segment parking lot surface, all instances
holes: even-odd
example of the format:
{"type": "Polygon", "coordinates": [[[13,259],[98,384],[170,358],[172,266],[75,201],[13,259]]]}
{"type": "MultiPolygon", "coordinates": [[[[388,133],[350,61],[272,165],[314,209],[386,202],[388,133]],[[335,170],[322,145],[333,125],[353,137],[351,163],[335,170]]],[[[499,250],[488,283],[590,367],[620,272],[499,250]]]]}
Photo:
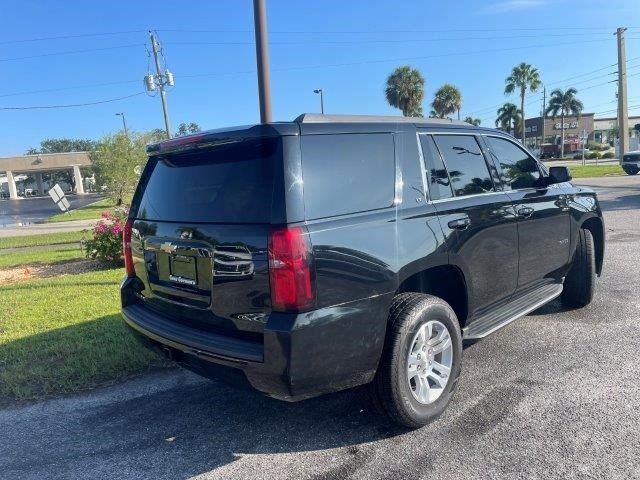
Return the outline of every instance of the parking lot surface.
{"type": "Polygon", "coordinates": [[[444,415],[434,423],[415,431],[400,430],[381,420],[372,409],[362,388],[292,404],[277,402],[253,392],[242,391],[177,370],[158,373],[88,394],[0,410],[0,478],[155,478],[294,479],[515,478],[640,478],[640,293],[640,177],[612,177],[581,181],[597,189],[605,212],[607,239],[604,275],[599,279],[595,301],[585,309],[566,312],[557,300],[466,349],[458,391],[444,415]]]}

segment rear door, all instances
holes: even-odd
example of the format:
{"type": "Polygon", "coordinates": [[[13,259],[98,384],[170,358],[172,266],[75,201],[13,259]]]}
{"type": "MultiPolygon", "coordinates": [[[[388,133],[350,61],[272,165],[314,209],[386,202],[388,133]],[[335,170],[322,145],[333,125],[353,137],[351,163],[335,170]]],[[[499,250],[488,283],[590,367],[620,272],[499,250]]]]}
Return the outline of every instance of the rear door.
{"type": "Polygon", "coordinates": [[[136,274],[145,284],[140,296],[143,305],[177,322],[184,322],[194,327],[219,331],[223,333],[250,336],[263,330],[263,320],[270,311],[270,297],[267,266],[267,247],[271,216],[275,172],[281,159],[281,138],[258,138],[233,142],[219,146],[151,157],[141,180],[141,184],[132,207],[134,217],[132,244],[136,274]]]}
{"type": "Polygon", "coordinates": [[[437,194],[437,199],[432,200],[437,210],[447,243],[450,263],[461,268],[467,283],[469,310],[470,317],[477,316],[490,306],[509,299],[517,286],[518,248],[517,226],[511,200],[496,183],[497,173],[487,162],[477,137],[472,134],[436,134],[420,136],[423,152],[427,159],[430,195],[437,194]]]}
{"type": "Polygon", "coordinates": [[[518,218],[519,248],[520,253],[519,266],[518,289],[524,289],[537,282],[546,280],[559,281],[569,260],[570,246],[570,219],[567,197],[561,185],[545,186],[540,166],[536,160],[514,141],[504,137],[488,135],[484,137],[491,156],[499,169],[503,186],[513,201],[518,218]]]}

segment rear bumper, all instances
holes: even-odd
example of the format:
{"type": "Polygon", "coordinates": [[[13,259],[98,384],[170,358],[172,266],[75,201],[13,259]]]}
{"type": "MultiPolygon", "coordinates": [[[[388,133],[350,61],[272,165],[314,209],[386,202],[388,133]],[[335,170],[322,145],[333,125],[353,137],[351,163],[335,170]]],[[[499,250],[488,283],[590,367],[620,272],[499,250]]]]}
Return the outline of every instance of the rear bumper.
{"type": "Polygon", "coordinates": [[[213,378],[230,377],[225,373],[238,374],[254,388],[272,397],[284,400],[295,401],[367,383],[373,379],[383,347],[386,322],[391,295],[384,295],[300,314],[270,313],[266,324],[262,343],[241,340],[183,326],[149,310],[139,303],[129,303],[125,301],[129,296],[123,291],[123,320],[147,346],[163,349],[182,365],[202,375],[213,378]],[[223,372],[230,369],[236,372],[223,372]]]}

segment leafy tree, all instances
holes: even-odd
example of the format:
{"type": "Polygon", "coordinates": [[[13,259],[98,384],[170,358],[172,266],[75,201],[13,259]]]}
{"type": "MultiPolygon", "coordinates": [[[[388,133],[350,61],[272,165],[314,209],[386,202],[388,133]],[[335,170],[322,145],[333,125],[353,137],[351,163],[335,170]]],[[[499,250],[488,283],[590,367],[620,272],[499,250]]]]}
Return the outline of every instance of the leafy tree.
{"type": "Polygon", "coordinates": [[[520,112],[515,104],[508,102],[498,109],[496,118],[495,125],[504,131],[509,132],[518,128],[521,122],[520,112]]]}
{"type": "Polygon", "coordinates": [[[97,185],[105,185],[110,197],[116,201],[117,205],[130,202],[139,177],[136,167],[144,167],[147,159],[146,146],[150,138],[150,134],[138,134],[131,131],[128,136],[121,132],[117,133],[105,136],[98,144],[96,149],[91,153],[91,160],[96,172],[97,185]]]}
{"type": "Polygon", "coordinates": [[[387,79],[385,91],[385,97],[390,105],[401,110],[404,116],[422,116],[422,102],[424,98],[424,88],[425,82],[424,78],[417,69],[413,69],[409,66],[402,66],[397,68],[387,79]]]}
{"type": "Polygon", "coordinates": [[[481,123],[481,119],[477,118],[474,118],[470,116],[466,116],[468,117],[465,117],[464,121],[471,124],[475,126],[479,126],[481,123]]]}
{"type": "Polygon", "coordinates": [[[565,124],[564,119],[567,114],[576,115],[580,115],[584,107],[582,102],[576,98],[577,90],[574,88],[570,88],[565,91],[558,89],[552,90],[548,104],[544,115],[550,115],[555,119],[560,113],[561,119],[561,157],[564,156],[565,130],[564,126],[565,124]]]}
{"type": "Polygon", "coordinates": [[[462,97],[460,90],[452,84],[445,84],[436,91],[432,105],[433,109],[436,113],[437,118],[444,118],[456,112],[457,111],[459,117],[459,111],[461,107],[462,97]]]}
{"type": "Polygon", "coordinates": [[[520,111],[523,120],[520,125],[521,140],[523,145],[525,144],[525,130],[524,125],[525,113],[524,108],[525,96],[528,89],[531,92],[536,92],[542,84],[538,70],[529,64],[523,62],[513,68],[511,73],[505,80],[505,95],[511,94],[515,91],[519,91],[520,97],[520,111]]]}
{"type": "Polygon", "coordinates": [[[55,139],[48,138],[40,142],[40,148],[30,148],[27,152],[28,155],[35,154],[63,153],[74,152],[91,152],[95,147],[97,142],[89,139],[69,139],[65,138],[55,139]]]}
{"type": "Polygon", "coordinates": [[[194,122],[186,123],[182,122],[184,123],[180,123],[176,136],[184,136],[197,133],[201,131],[200,126],[194,122]]]}
{"type": "Polygon", "coordinates": [[[148,132],[147,135],[148,138],[150,143],[156,143],[167,139],[167,137],[166,130],[161,128],[155,128],[148,132]]]}

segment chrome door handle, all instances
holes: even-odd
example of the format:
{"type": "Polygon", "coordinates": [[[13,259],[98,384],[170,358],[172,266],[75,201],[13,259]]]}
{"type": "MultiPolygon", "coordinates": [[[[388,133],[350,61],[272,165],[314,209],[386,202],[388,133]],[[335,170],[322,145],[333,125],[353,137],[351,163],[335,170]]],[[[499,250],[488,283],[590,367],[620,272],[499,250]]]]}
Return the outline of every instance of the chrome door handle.
{"type": "Polygon", "coordinates": [[[534,208],[525,206],[524,206],[517,208],[517,213],[520,217],[527,218],[531,217],[532,216],[534,212],[534,208]]]}
{"type": "Polygon", "coordinates": [[[449,228],[454,229],[461,230],[465,230],[470,226],[471,222],[470,218],[468,217],[465,217],[461,218],[449,221],[448,224],[449,228]]]}

